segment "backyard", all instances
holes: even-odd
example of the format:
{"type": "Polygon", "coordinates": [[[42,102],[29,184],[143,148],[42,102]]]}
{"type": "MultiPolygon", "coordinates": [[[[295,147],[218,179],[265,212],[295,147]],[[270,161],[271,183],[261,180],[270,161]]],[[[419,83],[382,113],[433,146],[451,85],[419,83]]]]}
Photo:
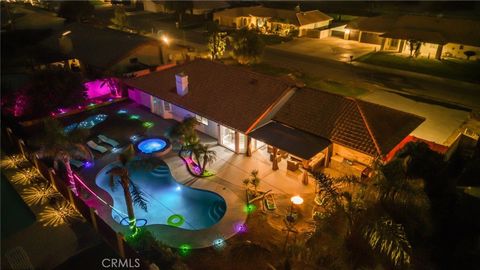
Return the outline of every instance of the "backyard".
{"type": "Polygon", "coordinates": [[[444,59],[440,60],[432,59],[407,57],[389,53],[379,52],[373,52],[375,53],[366,54],[355,59],[355,61],[375,65],[391,68],[427,74],[439,77],[476,83],[480,82],[479,69],[480,71],[480,61],[469,61],[453,59],[444,59]]]}

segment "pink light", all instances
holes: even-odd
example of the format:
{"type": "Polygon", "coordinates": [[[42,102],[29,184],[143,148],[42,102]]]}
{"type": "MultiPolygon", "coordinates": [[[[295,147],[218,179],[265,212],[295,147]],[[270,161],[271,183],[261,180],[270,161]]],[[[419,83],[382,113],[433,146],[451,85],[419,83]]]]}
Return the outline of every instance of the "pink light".
{"type": "Polygon", "coordinates": [[[236,233],[246,233],[248,230],[246,224],[242,223],[244,222],[240,222],[235,224],[235,229],[236,233]]]}
{"type": "Polygon", "coordinates": [[[87,90],[87,93],[88,99],[91,99],[111,94],[111,90],[108,83],[105,82],[105,80],[96,80],[88,82],[84,84],[87,90]]]}

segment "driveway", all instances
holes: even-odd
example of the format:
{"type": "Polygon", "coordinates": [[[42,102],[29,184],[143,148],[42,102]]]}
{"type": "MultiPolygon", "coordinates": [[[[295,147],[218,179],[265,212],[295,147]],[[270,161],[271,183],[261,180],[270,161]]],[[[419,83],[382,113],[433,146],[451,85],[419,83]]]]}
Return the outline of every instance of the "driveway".
{"type": "Polygon", "coordinates": [[[371,44],[361,43],[355,41],[345,40],[334,37],[328,37],[322,39],[302,38],[296,39],[292,41],[277,45],[270,46],[270,48],[300,54],[307,56],[324,58],[337,61],[349,62],[352,55],[354,59],[374,50],[378,50],[380,46],[371,44]]]}

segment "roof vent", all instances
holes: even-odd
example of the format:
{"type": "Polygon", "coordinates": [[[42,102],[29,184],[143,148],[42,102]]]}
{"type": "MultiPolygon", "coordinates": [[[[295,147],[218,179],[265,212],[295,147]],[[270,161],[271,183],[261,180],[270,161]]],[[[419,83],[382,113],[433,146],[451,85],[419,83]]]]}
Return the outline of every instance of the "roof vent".
{"type": "Polygon", "coordinates": [[[188,92],[188,75],[182,72],[182,73],[177,74],[175,75],[176,81],[176,90],[178,95],[181,96],[185,96],[188,92]]]}

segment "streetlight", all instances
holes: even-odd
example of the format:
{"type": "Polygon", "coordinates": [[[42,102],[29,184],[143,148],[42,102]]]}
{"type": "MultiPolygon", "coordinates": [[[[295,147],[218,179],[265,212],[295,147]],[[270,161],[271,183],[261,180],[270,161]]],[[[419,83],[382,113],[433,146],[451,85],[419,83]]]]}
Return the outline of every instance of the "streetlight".
{"type": "Polygon", "coordinates": [[[159,49],[160,59],[161,65],[165,64],[163,52],[163,46],[166,45],[168,46],[170,42],[170,38],[166,35],[164,34],[160,37],[161,45],[160,43],[159,49]]]}

